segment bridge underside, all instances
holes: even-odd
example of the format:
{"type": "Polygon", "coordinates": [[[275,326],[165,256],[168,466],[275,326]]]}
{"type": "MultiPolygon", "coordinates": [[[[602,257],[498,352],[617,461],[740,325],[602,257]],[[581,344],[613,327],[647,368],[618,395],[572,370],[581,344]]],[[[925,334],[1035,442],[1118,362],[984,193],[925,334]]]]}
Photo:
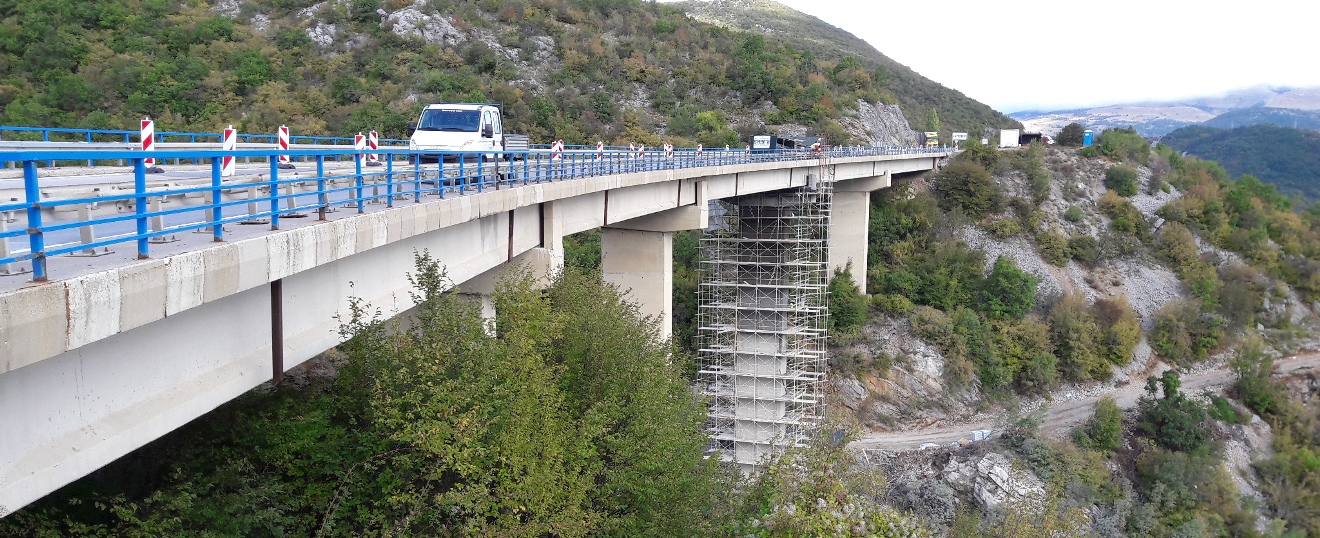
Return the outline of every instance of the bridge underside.
{"type": "MultiPolygon", "coordinates": [[[[452,280],[478,294],[505,264],[527,262],[545,273],[563,265],[562,236],[605,226],[606,246],[606,276],[639,299],[644,311],[669,325],[666,247],[671,231],[701,226],[706,201],[802,187],[818,163],[762,163],[606,176],[528,186],[427,202],[274,232],[267,235],[0,293],[0,432],[0,514],[17,509],[155,439],[339,343],[339,316],[347,315],[350,296],[389,316],[412,308],[406,272],[413,270],[413,252],[428,251],[443,264],[452,280]],[[624,237],[634,232],[650,242],[643,250],[661,252],[653,261],[628,260],[629,250],[610,245],[641,245],[624,237]],[[283,307],[279,325],[272,322],[275,303],[283,307]]],[[[832,164],[838,179],[886,186],[892,174],[930,170],[937,162],[929,156],[898,158],[846,158],[832,164]]]]}

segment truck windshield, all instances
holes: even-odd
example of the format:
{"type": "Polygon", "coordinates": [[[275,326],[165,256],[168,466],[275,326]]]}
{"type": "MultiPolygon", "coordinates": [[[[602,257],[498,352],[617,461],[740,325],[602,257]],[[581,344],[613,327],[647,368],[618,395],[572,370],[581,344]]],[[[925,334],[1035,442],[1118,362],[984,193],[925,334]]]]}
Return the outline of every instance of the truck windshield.
{"type": "Polygon", "coordinates": [[[460,110],[428,109],[423,112],[416,130],[474,132],[478,131],[480,120],[480,112],[475,110],[460,110]]]}

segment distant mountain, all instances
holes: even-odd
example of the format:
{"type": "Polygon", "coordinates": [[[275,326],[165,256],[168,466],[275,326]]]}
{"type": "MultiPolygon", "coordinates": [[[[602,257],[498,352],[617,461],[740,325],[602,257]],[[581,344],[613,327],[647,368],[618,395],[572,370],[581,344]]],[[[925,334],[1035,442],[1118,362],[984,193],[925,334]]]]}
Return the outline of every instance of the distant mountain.
{"type": "Polygon", "coordinates": [[[1161,142],[1188,154],[1217,161],[1234,177],[1245,174],[1253,175],[1264,182],[1276,185],[1281,192],[1291,194],[1298,193],[1312,200],[1320,200],[1320,132],[1266,124],[1259,124],[1231,129],[1220,129],[1202,126],[1183,127],[1163,136],[1161,142]]]}
{"type": "MultiPolygon", "coordinates": [[[[1320,109],[1320,88],[1279,88],[1257,87],[1232,92],[1222,96],[1191,98],[1177,101],[1124,104],[1082,109],[1047,111],[1023,111],[1009,114],[1022,122],[1027,130],[1055,133],[1067,124],[1076,122],[1096,131],[1114,127],[1133,127],[1144,136],[1159,137],[1181,127],[1206,123],[1224,115],[1242,110],[1273,110],[1304,111],[1306,118],[1320,109]]],[[[1286,122],[1270,121],[1280,115],[1260,113],[1260,121],[1249,122],[1237,121],[1232,115],[1227,119],[1228,125],[1214,125],[1226,127],[1242,126],[1251,123],[1274,123],[1291,127],[1293,116],[1288,116],[1286,122]]]]}
{"type": "Polygon", "coordinates": [[[1203,123],[1204,126],[1229,129],[1256,124],[1268,124],[1312,130],[1320,130],[1320,111],[1297,110],[1269,107],[1255,107],[1230,111],[1215,117],[1203,123]]]}
{"type": "Polygon", "coordinates": [[[695,19],[726,27],[765,35],[767,39],[811,51],[821,56],[853,55],[883,65],[885,84],[915,130],[922,131],[931,109],[936,108],[943,131],[980,132],[984,129],[1021,128],[1017,120],[968,97],[962,93],[930,80],[886,56],[865,41],[848,32],[812,16],[799,12],[772,0],[690,0],[673,4],[695,19]]]}

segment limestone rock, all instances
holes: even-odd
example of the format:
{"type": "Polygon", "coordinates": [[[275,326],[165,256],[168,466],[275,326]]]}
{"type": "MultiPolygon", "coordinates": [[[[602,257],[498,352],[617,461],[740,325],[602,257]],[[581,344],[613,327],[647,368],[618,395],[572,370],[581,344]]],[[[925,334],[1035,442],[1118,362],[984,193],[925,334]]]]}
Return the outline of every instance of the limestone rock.
{"type": "Polygon", "coordinates": [[[970,494],[979,507],[987,511],[993,511],[1009,502],[1037,500],[1043,497],[1045,490],[1043,483],[1029,471],[1013,470],[1010,460],[1002,454],[991,452],[979,457],[961,458],[955,457],[950,459],[943,470],[943,477],[946,483],[961,493],[970,494]]]}
{"type": "Polygon", "coordinates": [[[840,124],[853,136],[854,140],[864,145],[879,146],[909,146],[917,144],[919,139],[918,133],[912,129],[898,105],[870,104],[863,100],[858,100],[858,112],[856,117],[840,118],[840,124]]]}
{"type": "Polygon", "coordinates": [[[423,12],[426,2],[419,1],[408,7],[383,16],[382,27],[388,29],[397,35],[407,37],[412,36],[419,37],[429,44],[452,45],[466,41],[467,37],[458,29],[454,26],[448,18],[435,14],[427,14],[423,12]]]}

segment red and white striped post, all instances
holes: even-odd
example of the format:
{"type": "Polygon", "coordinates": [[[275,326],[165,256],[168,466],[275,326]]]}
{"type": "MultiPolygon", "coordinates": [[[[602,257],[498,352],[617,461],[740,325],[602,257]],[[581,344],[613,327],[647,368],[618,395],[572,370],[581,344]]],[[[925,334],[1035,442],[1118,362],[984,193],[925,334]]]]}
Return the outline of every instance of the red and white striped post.
{"type": "MultiPolygon", "coordinates": [[[[144,117],[141,121],[140,126],[140,142],[142,151],[154,151],[154,121],[148,117],[144,117]]],[[[144,160],[145,167],[155,166],[155,159],[147,156],[144,160]]]]}
{"type": "MultiPolygon", "coordinates": [[[[290,143],[289,128],[282,124],[278,129],[278,141],[279,149],[283,152],[287,152],[290,148],[290,143]]],[[[281,154],[278,159],[280,163],[286,163],[290,162],[290,156],[286,154],[281,154]]]]}
{"type": "Polygon", "coordinates": [[[603,159],[603,152],[604,146],[603,141],[598,141],[597,148],[597,156],[596,154],[597,159],[603,159]]]}
{"type": "Polygon", "coordinates": [[[699,143],[696,149],[696,154],[699,158],[702,154],[703,150],[703,146],[699,143]]]}
{"type": "Polygon", "coordinates": [[[662,147],[664,147],[665,155],[667,159],[672,159],[673,155],[673,145],[667,143],[662,147]]]}
{"type": "Polygon", "coordinates": [[[368,147],[374,153],[369,153],[367,156],[368,165],[379,162],[379,155],[374,151],[378,150],[378,136],[377,131],[373,130],[368,133],[368,147]]]}
{"type": "MultiPolygon", "coordinates": [[[[222,140],[222,151],[226,151],[231,152],[236,150],[236,131],[231,125],[223,131],[222,140]]],[[[224,155],[222,158],[222,168],[221,175],[226,177],[235,175],[236,169],[236,158],[232,155],[224,155]]]]}
{"type": "Polygon", "coordinates": [[[354,157],[360,167],[364,158],[364,152],[366,148],[366,137],[360,132],[354,136],[354,149],[359,152],[354,157]]]}
{"type": "Polygon", "coordinates": [[[645,145],[640,143],[637,149],[637,157],[640,159],[644,157],[645,151],[645,145]]]}
{"type": "Polygon", "coordinates": [[[552,153],[551,158],[552,161],[558,161],[562,160],[563,156],[563,140],[558,140],[553,142],[551,148],[552,153]]]}

